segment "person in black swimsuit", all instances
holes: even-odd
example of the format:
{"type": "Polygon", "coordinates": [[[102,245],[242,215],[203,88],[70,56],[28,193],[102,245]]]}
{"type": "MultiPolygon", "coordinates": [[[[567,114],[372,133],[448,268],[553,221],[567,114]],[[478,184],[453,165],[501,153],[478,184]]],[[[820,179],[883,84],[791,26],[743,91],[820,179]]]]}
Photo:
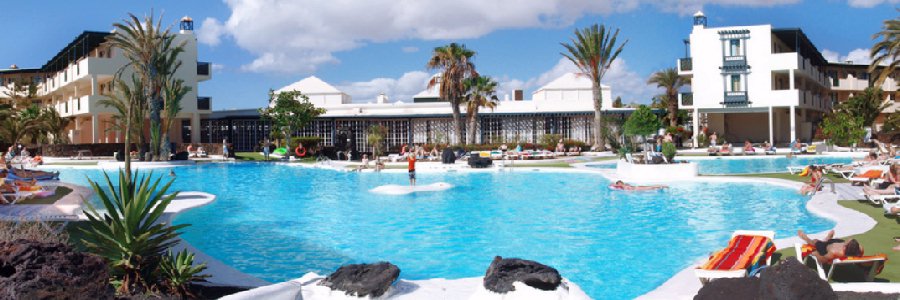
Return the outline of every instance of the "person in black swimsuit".
{"type": "Polygon", "coordinates": [[[862,255],[862,250],[857,240],[853,239],[846,241],[839,239],[834,239],[834,230],[829,231],[824,240],[812,239],[801,230],[798,230],[798,236],[808,244],[815,246],[816,251],[810,254],[815,256],[818,260],[824,264],[830,264],[833,259],[851,256],[858,256],[862,255]]]}

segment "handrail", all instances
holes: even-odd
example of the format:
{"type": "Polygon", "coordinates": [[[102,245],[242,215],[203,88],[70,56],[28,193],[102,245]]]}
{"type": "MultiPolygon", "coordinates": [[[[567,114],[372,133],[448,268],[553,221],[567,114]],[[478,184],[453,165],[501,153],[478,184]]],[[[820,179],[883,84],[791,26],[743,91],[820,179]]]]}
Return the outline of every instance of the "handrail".
{"type": "Polygon", "coordinates": [[[815,195],[826,181],[830,184],[832,193],[835,193],[835,182],[831,179],[826,177],[822,177],[817,184],[815,189],[813,190],[812,195],[815,195]]]}

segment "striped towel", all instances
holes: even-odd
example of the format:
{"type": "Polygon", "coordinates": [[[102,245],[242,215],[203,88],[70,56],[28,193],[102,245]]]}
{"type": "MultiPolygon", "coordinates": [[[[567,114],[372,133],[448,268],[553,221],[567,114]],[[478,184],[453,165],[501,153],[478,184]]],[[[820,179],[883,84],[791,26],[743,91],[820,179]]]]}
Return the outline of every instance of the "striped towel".
{"type": "Polygon", "coordinates": [[[753,274],[765,264],[767,259],[773,254],[776,249],[772,240],[764,236],[746,235],[736,235],[730,240],[728,246],[712,255],[708,262],[699,267],[700,269],[725,271],[746,269],[749,274],[753,274]]]}

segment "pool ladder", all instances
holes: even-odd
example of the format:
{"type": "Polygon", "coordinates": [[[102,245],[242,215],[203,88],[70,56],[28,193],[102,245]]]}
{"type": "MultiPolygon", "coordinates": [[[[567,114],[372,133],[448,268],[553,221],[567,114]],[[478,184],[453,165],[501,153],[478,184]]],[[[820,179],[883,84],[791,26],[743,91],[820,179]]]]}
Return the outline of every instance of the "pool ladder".
{"type": "Polygon", "coordinates": [[[815,195],[822,187],[826,182],[830,184],[831,190],[832,193],[836,193],[835,188],[835,184],[833,180],[829,178],[823,176],[819,181],[815,189],[813,190],[812,195],[815,195]]]}

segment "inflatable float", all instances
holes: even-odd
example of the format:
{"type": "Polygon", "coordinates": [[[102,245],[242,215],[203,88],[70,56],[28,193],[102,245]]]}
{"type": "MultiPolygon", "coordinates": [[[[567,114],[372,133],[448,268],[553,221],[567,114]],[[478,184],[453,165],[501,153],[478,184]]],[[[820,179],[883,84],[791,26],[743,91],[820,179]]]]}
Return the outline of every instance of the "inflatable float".
{"type": "Polygon", "coordinates": [[[447,190],[453,187],[451,184],[443,182],[431,183],[433,184],[412,186],[404,185],[384,185],[376,187],[370,190],[370,192],[374,193],[392,195],[404,195],[416,192],[439,192],[447,190]]]}
{"type": "Polygon", "coordinates": [[[287,152],[287,149],[283,147],[279,148],[277,148],[273,150],[272,154],[284,156],[287,152]]]}
{"type": "Polygon", "coordinates": [[[40,172],[39,175],[32,175],[30,176],[21,174],[17,174],[17,171],[12,171],[7,174],[7,178],[15,180],[28,181],[35,180],[39,181],[54,180],[59,180],[59,172],[49,172],[33,171],[36,172],[40,172]]]}

